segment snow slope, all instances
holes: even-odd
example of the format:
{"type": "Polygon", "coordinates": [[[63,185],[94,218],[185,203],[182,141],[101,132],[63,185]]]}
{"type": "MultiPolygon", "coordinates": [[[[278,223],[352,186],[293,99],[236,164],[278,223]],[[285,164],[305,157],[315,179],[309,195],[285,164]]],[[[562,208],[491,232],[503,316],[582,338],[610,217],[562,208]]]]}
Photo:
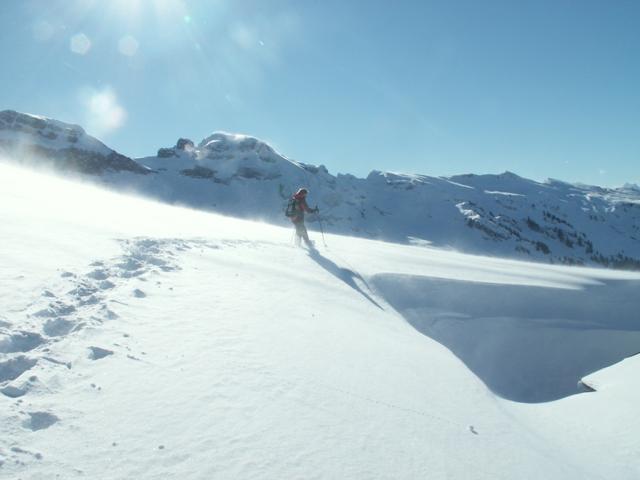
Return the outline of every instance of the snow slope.
{"type": "Polygon", "coordinates": [[[640,270],[640,194],[633,188],[611,189],[573,185],[553,180],[543,183],[532,181],[508,172],[498,175],[461,175],[448,178],[373,171],[365,180],[349,175],[331,175],[326,169],[289,160],[258,139],[242,135],[216,133],[186,151],[177,147],[160,150],[173,152],[172,156],[145,157],[137,160],[155,173],[145,176],[119,172],[105,174],[101,180],[110,187],[136,191],[160,200],[245,218],[260,218],[275,224],[285,225],[287,221],[282,214],[288,198],[301,184],[310,187],[310,200],[321,208],[321,215],[310,220],[333,232],[404,243],[418,241],[449,249],[506,257],[517,257],[554,263],[575,264],[592,264],[640,270]]]}
{"type": "Polygon", "coordinates": [[[640,189],[632,184],[616,189],[570,184],[556,180],[536,182],[508,172],[497,175],[460,175],[448,178],[374,171],[365,178],[329,173],[324,166],[314,166],[291,160],[261,140],[250,136],[216,132],[197,143],[181,137],[173,147],[159,149],[156,155],[133,160],[107,147],[78,127],[54,120],[10,111],[0,112],[0,146],[23,162],[35,154],[38,165],[47,164],[67,175],[81,174],[85,178],[121,191],[132,191],[164,202],[287,226],[283,211],[290,194],[303,185],[309,188],[311,204],[320,206],[321,215],[309,218],[316,229],[322,227],[331,232],[403,243],[420,243],[466,252],[563,264],[583,264],[640,270],[640,189]]]}
{"type": "Polygon", "coordinates": [[[316,254],[292,246],[290,229],[163,205],[112,193],[0,164],[0,241],[3,247],[0,274],[0,478],[270,479],[274,478],[441,479],[636,479],[640,474],[638,427],[638,355],[584,378],[596,392],[578,394],[577,381],[588,369],[606,367],[628,356],[638,331],[638,299],[628,292],[640,284],[640,274],[556,266],[472,256],[443,250],[329,235],[316,254]],[[514,403],[498,380],[510,372],[487,372],[480,355],[493,355],[494,365],[516,362],[523,387],[515,392],[529,402],[558,398],[546,403],[514,403]],[[585,367],[573,352],[584,348],[585,337],[589,353],[597,342],[605,353],[585,367]],[[497,330],[505,330],[504,344],[532,332],[529,343],[520,338],[516,349],[498,348],[497,330]],[[553,354],[549,369],[529,369],[519,354],[536,361],[553,354]],[[592,298],[599,311],[585,317],[583,303],[592,298]]]}

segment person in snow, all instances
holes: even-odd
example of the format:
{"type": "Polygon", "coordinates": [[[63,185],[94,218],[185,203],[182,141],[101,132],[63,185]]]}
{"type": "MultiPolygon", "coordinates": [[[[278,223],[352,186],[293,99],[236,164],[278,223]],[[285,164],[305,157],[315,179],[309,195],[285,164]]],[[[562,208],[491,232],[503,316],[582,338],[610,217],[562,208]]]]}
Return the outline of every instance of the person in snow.
{"type": "Polygon", "coordinates": [[[316,213],[320,210],[317,207],[311,210],[306,201],[306,197],[309,191],[305,188],[300,188],[292,197],[288,209],[288,215],[295,227],[296,233],[296,245],[300,245],[302,238],[308,247],[312,248],[313,244],[309,239],[307,230],[304,221],[305,212],[312,213],[316,213]]]}

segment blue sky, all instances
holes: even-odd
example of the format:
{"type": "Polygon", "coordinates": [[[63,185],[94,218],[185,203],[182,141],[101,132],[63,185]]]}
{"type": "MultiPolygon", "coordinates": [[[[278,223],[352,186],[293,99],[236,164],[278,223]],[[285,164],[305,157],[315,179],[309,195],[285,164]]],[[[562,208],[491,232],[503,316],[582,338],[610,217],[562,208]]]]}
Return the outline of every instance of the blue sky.
{"type": "Polygon", "coordinates": [[[538,180],[549,178],[611,186],[640,180],[640,2],[633,0],[452,1],[168,0],[5,0],[0,7],[0,107],[48,116],[80,125],[119,152],[135,157],[154,154],[159,147],[170,146],[181,136],[198,141],[215,130],[250,134],[266,140],[291,159],[327,166],[332,173],[352,173],[364,177],[372,169],[435,175],[512,172],[538,180]]]}

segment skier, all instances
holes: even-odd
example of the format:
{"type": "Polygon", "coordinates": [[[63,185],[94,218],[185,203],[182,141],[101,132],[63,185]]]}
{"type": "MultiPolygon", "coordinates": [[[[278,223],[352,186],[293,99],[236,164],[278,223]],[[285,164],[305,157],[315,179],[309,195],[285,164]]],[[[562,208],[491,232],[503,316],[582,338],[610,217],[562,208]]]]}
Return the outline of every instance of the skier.
{"type": "Polygon", "coordinates": [[[318,207],[311,209],[306,202],[306,197],[309,191],[305,188],[300,188],[292,197],[287,208],[287,215],[291,220],[295,227],[296,231],[296,245],[300,245],[302,239],[304,239],[306,245],[310,248],[314,248],[313,242],[310,241],[304,222],[304,216],[305,212],[312,213],[316,213],[319,211],[318,207]]]}

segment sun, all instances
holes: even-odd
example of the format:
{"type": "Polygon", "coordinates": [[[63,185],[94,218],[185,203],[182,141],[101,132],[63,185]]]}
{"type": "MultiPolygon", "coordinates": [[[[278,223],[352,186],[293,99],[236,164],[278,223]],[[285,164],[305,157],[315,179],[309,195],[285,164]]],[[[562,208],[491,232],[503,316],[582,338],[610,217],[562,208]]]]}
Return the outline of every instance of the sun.
{"type": "Polygon", "coordinates": [[[184,18],[188,13],[188,8],[185,0],[68,0],[63,3],[64,8],[58,9],[70,21],[82,21],[88,16],[100,15],[106,21],[111,21],[115,19],[129,25],[163,22],[169,22],[184,18]]]}
{"type": "Polygon", "coordinates": [[[107,3],[103,4],[108,8],[110,12],[120,17],[125,21],[134,22],[146,21],[153,19],[159,22],[174,21],[178,18],[183,18],[188,15],[186,6],[184,0],[111,0],[107,3]]]}

